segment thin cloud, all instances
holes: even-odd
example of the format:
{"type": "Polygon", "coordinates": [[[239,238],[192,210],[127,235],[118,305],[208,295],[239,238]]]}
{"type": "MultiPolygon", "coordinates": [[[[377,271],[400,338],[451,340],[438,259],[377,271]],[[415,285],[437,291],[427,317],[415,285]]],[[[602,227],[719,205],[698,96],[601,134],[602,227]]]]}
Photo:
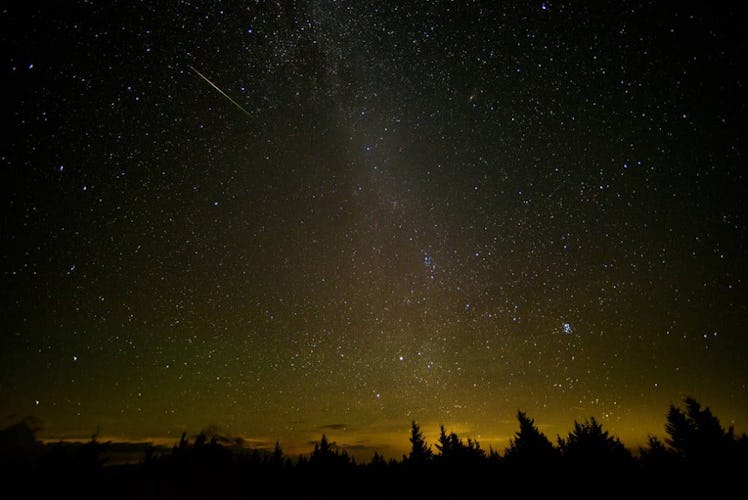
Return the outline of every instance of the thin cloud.
{"type": "Polygon", "coordinates": [[[348,429],[348,425],[344,423],[332,423],[334,424],[329,424],[323,425],[318,427],[319,430],[346,430],[348,429]]]}

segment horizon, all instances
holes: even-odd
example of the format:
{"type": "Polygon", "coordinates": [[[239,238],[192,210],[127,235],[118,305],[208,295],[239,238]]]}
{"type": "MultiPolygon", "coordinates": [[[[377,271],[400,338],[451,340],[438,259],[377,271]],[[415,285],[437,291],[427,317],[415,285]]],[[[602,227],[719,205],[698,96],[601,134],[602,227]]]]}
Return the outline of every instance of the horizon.
{"type": "MultiPolygon", "coordinates": [[[[368,462],[375,452],[387,459],[398,460],[409,451],[408,437],[412,420],[391,425],[396,429],[374,431],[348,427],[343,424],[330,424],[316,427],[316,436],[309,430],[307,439],[286,442],[259,434],[235,434],[228,429],[215,425],[207,425],[197,429],[176,430],[173,435],[128,437],[123,435],[108,434],[101,427],[95,435],[98,442],[109,442],[126,445],[152,445],[168,451],[178,443],[184,431],[188,440],[194,440],[197,435],[205,431],[227,439],[223,444],[233,449],[250,451],[255,450],[271,452],[277,441],[286,455],[295,458],[301,455],[308,456],[324,434],[335,449],[346,451],[359,462],[368,462]],[[230,444],[231,439],[238,441],[230,444]]],[[[447,432],[455,432],[462,439],[473,438],[486,451],[491,449],[503,455],[519,429],[517,419],[505,423],[504,428],[512,428],[510,433],[488,434],[464,426],[430,422],[422,423],[417,421],[429,445],[433,446],[438,441],[440,426],[444,426],[447,432]]],[[[556,446],[559,437],[565,438],[572,429],[574,422],[584,422],[594,417],[611,436],[619,438],[625,447],[637,456],[642,447],[646,447],[650,436],[662,438],[666,435],[665,424],[666,409],[663,413],[658,432],[648,431],[644,434],[638,434],[632,429],[630,434],[618,432],[614,426],[594,415],[578,418],[570,422],[567,429],[550,430],[560,426],[545,424],[529,414],[540,431],[556,446]]],[[[53,435],[42,428],[37,436],[44,444],[51,445],[62,442],[83,444],[90,441],[94,433],[76,432],[53,435]]],[[[733,428],[736,438],[746,433],[745,429],[733,421],[723,420],[720,413],[707,404],[703,404],[718,418],[725,429],[733,428]]],[[[622,428],[634,428],[625,424],[622,428]]],[[[682,401],[674,403],[677,407],[682,401]]]]}

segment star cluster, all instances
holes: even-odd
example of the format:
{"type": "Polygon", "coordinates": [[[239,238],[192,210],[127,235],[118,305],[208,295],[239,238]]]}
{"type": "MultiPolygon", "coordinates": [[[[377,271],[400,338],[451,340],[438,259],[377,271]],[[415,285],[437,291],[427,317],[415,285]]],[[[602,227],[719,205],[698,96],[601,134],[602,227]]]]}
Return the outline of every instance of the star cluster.
{"type": "Polygon", "coordinates": [[[520,407],[553,434],[565,432],[574,420],[594,415],[630,444],[660,433],[666,406],[688,393],[710,405],[721,418],[743,430],[748,416],[745,257],[745,43],[736,7],[690,7],[631,1],[590,5],[562,2],[172,2],[73,2],[52,6],[11,6],[2,9],[5,140],[2,145],[2,335],[0,339],[0,405],[5,415],[34,414],[44,419],[50,437],[87,436],[93,428],[124,439],[167,437],[215,423],[254,440],[302,445],[325,430],[353,450],[404,448],[411,419],[433,432],[440,422],[503,450],[520,407]]]}

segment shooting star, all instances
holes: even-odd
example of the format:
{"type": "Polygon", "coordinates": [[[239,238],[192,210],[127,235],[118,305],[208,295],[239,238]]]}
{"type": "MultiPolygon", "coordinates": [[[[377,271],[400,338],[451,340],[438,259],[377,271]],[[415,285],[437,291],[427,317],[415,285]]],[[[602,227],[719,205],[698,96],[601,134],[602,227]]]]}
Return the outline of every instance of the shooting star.
{"type": "Polygon", "coordinates": [[[194,67],[191,65],[187,65],[191,70],[210,85],[246,115],[252,119],[252,115],[245,109],[210,80],[194,67]]]}

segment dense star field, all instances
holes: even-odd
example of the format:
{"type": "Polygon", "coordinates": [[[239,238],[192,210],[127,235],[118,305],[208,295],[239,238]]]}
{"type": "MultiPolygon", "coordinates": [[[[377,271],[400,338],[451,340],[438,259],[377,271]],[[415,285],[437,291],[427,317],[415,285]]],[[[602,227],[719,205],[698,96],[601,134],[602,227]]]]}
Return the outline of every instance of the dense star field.
{"type": "Polygon", "coordinates": [[[287,452],[304,451],[323,433],[354,454],[399,456],[406,448],[411,420],[416,419],[432,442],[440,425],[502,451],[517,426],[514,416],[522,408],[551,437],[568,432],[574,421],[594,416],[628,445],[643,444],[648,434],[661,434],[667,406],[691,394],[742,433],[748,427],[748,295],[746,291],[746,40],[738,7],[624,2],[373,2],[367,1],[249,2],[70,2],[2,6],[3,94],[0,368],[0,411],[4,425],[28,414],[42,418],[46,439],[85,438],[98,429],[107,439],[176,441],[181,433],[214,424],[258,447],[280,441],[287,452]]]}

